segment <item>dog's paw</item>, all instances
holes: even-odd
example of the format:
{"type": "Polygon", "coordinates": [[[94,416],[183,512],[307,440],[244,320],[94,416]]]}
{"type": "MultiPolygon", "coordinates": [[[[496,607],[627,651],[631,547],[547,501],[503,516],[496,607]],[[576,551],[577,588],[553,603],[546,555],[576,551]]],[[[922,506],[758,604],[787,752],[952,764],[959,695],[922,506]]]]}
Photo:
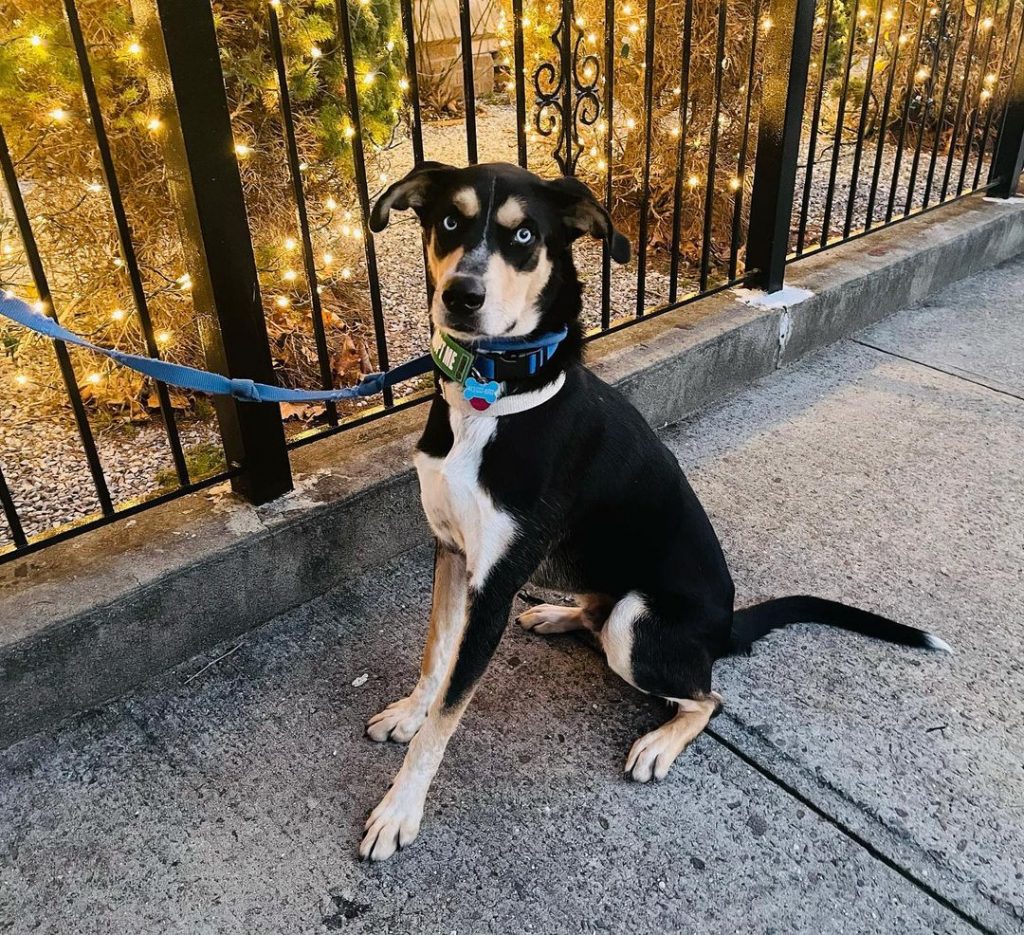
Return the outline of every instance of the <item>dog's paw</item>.
{"type": "Polygon", "coordinates": [[[526,630],[545,635],[564,633],[582,629],[584,625],[582,621],[583,613],[580,608],[546,604],[541,604],[527,610],[517,618],[517,622],[526,630]]]}
{"type": "Polygon", "coordinates": [[[684,748],[666,728],[659,728],[637,739],[631,747],[625,763],[625,774],[635,782],[646,783],[652,779],[661,780],[666,777],[672,765],[684,748]]]}
{"type": "Polygon", "coordinates": [[[366,831],[359,848],[359,858],[374,861],[385,861],[398,850],[411,844],[418,835],[423,813],[423,797],[403,790],[401,784],[395,784],[371,813],[366,823],[366,831]]]}
{"type": "Polygon", "coordinates": [[[401,743],[408,743],[423,724],[427,715],[427,706],[413,696],[408,696],[393,703],[370,719],[365,732],[373,741],[382,742],[389,740],[401,743]]]}

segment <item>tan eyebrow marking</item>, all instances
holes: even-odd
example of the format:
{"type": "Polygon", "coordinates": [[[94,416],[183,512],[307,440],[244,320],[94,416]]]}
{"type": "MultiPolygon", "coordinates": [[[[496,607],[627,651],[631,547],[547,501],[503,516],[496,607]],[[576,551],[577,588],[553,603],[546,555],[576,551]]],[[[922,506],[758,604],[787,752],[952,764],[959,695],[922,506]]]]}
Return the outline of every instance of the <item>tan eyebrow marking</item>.
{"type": "Polygon", "coordinates": [[[496,214],[496,219],[498,223],[505,227],[514,228],[520,224],[525,218],[525,206],[521,199],[512,196],[505,201],[498,210],[496,214]]]}
{"type": "Polygon", "coordinates": [[[480,204],[478,196],[474,188],[467,186],[455,192],[452,197],[452,201],[455,206],[464,216],[469,218],[476,217],[480,212],[480,204]]]}

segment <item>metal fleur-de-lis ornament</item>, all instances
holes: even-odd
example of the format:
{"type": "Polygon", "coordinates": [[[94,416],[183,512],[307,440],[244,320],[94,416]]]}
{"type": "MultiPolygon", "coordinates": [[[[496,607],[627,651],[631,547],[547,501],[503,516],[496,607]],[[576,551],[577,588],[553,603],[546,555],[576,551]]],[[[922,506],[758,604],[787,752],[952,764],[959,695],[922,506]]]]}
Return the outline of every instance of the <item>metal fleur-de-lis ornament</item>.
{"type": "Polygon", "coordinates": [[[554,61],[543,61],[532,74],[536,98],[533,121],[537,132],[545,138],[559,131],[553,155],[563,174],[573,174],[583,148],[578,130],[579,126],[593,126],[601,114],[601,102],[599,93],[601,62],[597,53],[587,51],[585,33],[576,23],[571,0],[563,0],[559,22],[550,38],[556,52],[557,66],[554,61]]]}

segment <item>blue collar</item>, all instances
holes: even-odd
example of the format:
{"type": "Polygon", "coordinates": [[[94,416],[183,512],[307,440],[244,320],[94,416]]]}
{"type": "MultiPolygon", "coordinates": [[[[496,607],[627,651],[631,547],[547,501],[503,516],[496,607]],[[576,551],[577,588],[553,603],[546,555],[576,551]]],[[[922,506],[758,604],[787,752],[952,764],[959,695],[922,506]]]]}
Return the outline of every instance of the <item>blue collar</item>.
{"type": "Polygon", "coordinates": [[[568,333],[568,327],[559,331],[542,334],[530,340],[493,338],[466,347],[448,335],[436,330],[431,345],[431,354],[436,365],[446,377],[464,385],[472,377],[491,382],[503,382],[533,376],[551,359],[568,333]]]}

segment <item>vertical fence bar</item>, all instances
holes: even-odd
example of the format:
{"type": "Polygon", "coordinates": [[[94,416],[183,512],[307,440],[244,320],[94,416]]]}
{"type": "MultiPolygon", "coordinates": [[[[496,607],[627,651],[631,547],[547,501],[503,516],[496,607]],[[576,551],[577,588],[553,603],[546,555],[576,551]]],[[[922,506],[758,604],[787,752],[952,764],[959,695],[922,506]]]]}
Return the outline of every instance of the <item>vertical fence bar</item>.
{"type": "Polygon", "coordinates": [[[651,154],[653,126],[653,103],[654,55],[656,9],[655,0],[648,0],[646,4],[644,78],[644,146],[645,156],[642,171],[642,193],[639,223],[637,251],[638,262],[637,275],[636,318],[643,316],[646,303],[646,272],[651,154]]]}
{"type": "MultiPolygon", "coordinates": [[[[370,209],[363,136],[357,87],[348,0],[336,0],[336,9],[345,60],[345,85],[349,114],[354,132],[351,141],[357,192],[361,211],[360,221],[367,265],[367,275],[379,367],[383,371],[389,370],[389,360],[375,249],[375,242],[368,225],[370,209]]],[[[393,390],[386,386],[383,395],[384,406],[393,405],[393,390]]],[[[475,153],[475,134],[472,143],[475,153]]]]}
{"type": "Polygon", "coordinates": [[[926,125],[929,111],[932,103],[935,84],[935,73],[941,58],[942,46],[948,20],[949,7],[948,0],[942,0],[938,20],[934,48],[932,52],[925,90],[922,95],[922,103],[919,128],[904,207],[904,215],[909,214],[913,203],[926,125]]]}
{"type": "MultiPolygon", "coordinates": [[[[280,108],[285,139],[289,174],[299,227],[305,277],[310,291],[311,316],[322,387],[326,390],[333,389],[333,377],[326,337],[323,313],[318,288],[318,281],[299,161],[287,74],[277,12],[275,5],[268,5],[270,45],[277,76],[280,108]]],[[[329,425],[334,426],[338,425],[338,411],[335,403],[329,402],[324,405],[329,425]]]]}
{"type": "MultiPolygon", "coordinates": [[[[464,104],[468,162],[474,164],[478,162],[474,65],[471,18],[469,0],[459,0],[459,12],[464,104]]],[[[350,66],[354,69],[354,63],[350,66]]]]}
{"type": "Polygon", "coordinates": [[[726,20],[727,7],[726,0],[719,0],[716,49],[716,58],[714,74],[714,116],[710,131],[707,176],[705,190],[701,261],[699,275],[699,291],[703,292],[708,288],[711,253],[711,244],[713,233],[713,214],[721,109],[722,84],[724,67],[726,20]]]}
{"type": "MultiPolygon", "coordinates": [[[[613,150],[614,100],[615,32],[614,22],[615,10],[615,0],[605,0],[605,56],[604,65],[605,73],[604,106],[605,136],[604,142],[605,180],[604,202],[606,210],[611,213],[613,202],[612,168],[613,150]]],[[[602,247],[601,327],[607,329],[610,325],[611,277],[611,259],[609,245],[605,240],[602,247]]]]}
{"type": "Polygon", "coordinates": [[[2,506],[15,548],[24,548],[28,543],[16,507],[1,466],[0,465],[0,506],[2,506]]]}
{"type": "Polygon", "coordinates": [[[810,58],[815,0],[773,0],[771,11],[774,25],[766,41],[759,123],[747,248],[747,269],[756,271],[756,285],[768,292],[779,291],[783,284],[793,206],[793,198],[810,58]]]}
{"type": "MultiPolygon", "coordinates": [[[[231,377],[276,383],[232,132],[212,10],[208,0],[131,0],[135,19],[155,65],[151,86],[156,105],[178,114],[163,131],[170,189],[176,202],[187,268],[193,282],[192,293],[208,367],[231,377]]],[[[231,484],[236,491],[255,503],[270,501],[291,489],[291,473],[279,406],[242,403],[218,396],[215,400],[226,457],[230,465],[241,469],[231,484]]]]}
{"type": "MultiPolygon", "coordinates": [[[[400,0],[400,9],[403,32],[406,46],[406,70],[409,96],[412,110],[411,136],[414,164],[419,166],[424,160],[424,151],[422,125],[422,111],[419,87],[414,14],[412,0],[400,0]]],[[[428,272],[427,241],[425,231],[422,235],[423,251],[423,265],[426,289],[427,304],[430,305],[433,295],[433,289],[428,272]]]]}
{"type": "Polygon", "coordinates": [[[523,0],[513,0],[512,6],[513,14],[513,56],[516,120],[517,157],[519,165],[525,169],[528,165],[525,71],[525,59],[523,25],[523,0]]]}
{"type": "Polygon", "coordinates": [[[575,20],[573,0],[562,0],[561,7],[560,87],[562,99],[560,107],[561,120],[562,150],[564,154],[563,173],[572,176],[575,172],[576,157],[575,146],[575,126],[573,100],[574,71],[572,60],[573,34],[575,20]]]}
{"type": "MultiPolygon", "coordinates": [[[[128,276],[134,303],[138,313],[148,356],[159,359],[160,355],[128,221],[124,208],[110,146],[76,7],[74,0],[64,0],[65,17],[78,63],[85,97],[95,137],[116,227],[120,251],[128,276]]],[[[158,403],[167,436],[176,475],[181,486],[189,483],[188,470],[166,384],[155,381],[158,403]]]]}
{"type": "Polygon", "coordinates": [[[683,186],[686,175],[686,151],[688,131],[689,83],[692,37],[693,0],[686,0],[684,18],[680,64],[680,101],[678,109],[679,131],[677,150],[677,164],[673,195],[672,236],[670,267],[669,302],[674,304],[677,300],[681,242],[681,219],[683,186]]]}
{"type": "Polygon", "coordinates": [[[752,15],[751,46],[748,62],[746,94],[740,150],[737,159],[737,170],[732,225],[728,279],[733,280],[737,278],[740,241],[743,199],[749,138],[750,120],[752,105],[760,11],[760,0],[754,0],[752,15]]]}
{"type": "MultiPolygon", "coordinates": [[[[13,161],[2,126],[0,124],[0,167],[33,281],[40,300],[51,317],[58,318],[41,258],[15,172],[13,161]]],[[[68,350],[64,342],[54,341],[54,348],[62,378],[69,399],[87,463],[102,513],[107,516],[113,514],[113,505],[68,350]]]]}
{"type": "Polygon", "coordinates": [[[845,129],[845,112],[853,57],[858,31],[859,0],[854,0],[851,14],[846,59],[841,90],[839,95],[829,177],[820,238],[820,245],[823,247],[827,245],[834,200],[839,158],[841,154],[843,130],[845,129]]]}
{"type": "MultiPolygon", "coordinates": [[[[982,5],[979,1],[975,14],[968,46],[964,75],[961,83],[947,155],[947,159],[939,199],[940,203],[945,201],[948,191],[952,168],[956,152],[956,144],[961,125],[967,92],[971,83],[971,76],[973,59],[978,30],[982,19],[982,5]]],[[[994,15],[998,13],[999,0],[995,1],[994,15]]],[[[980,84],[984,83],[984,70],[982,70],[980,84]]],[[[966,144],[969,146],[969,137],[966,144]]]]}
{"type": "Polygon", "coordinates": [[[418,76],[418,65],[416,47],[415,27],[412,0],[401,0],[400,5],[401,20],[406,48],[406,68],[409,98],[411,102],[412,112],[411,138],[414,160],[417,165],[424,161],[424,153],[422,127],[422,116],[418,76]]]}
{"type": "Polygon", "coordinates": [[[897,63],[899,58],[900,41],[906,12],[907,0],[901,0],[892,51],[889,64],[889,70],[878,127],[878,135],[872,179],[866,211],[865,222],[865,231],[871,230],[881,171],[885,142],[888,131],[888,124],[894,86],[897,63]]]}
{"type": "Polygon", "coordinates": [[[827,67],[835,0],[828,0],[825,21],[819,76],[816,90],[810,129],[809,142],[797,236],[796,253],[802,255],[805,245],[807,224],[815,165],[821,111],[826,81],[827,67]]]}
{"type": "MultiPolygon", "coordinates": [[[[992,97],[987,111],[984,129],[979,149],[979,155],[976,165],[972,188],[979,187],[985,152],[996,109],[994,102],[996,98],[992,97]]],[[[1001,81],[1006,60],[1006,51],[1010,44],[1010,34],[1009,27],[1013,19],[1008,15],[1007,24],[1007,35],[1001,51],[997,76],[997,82],[1001,81]]],[[[1024,39],[1024,15],[1022,15],[1022,22],[1018,37],[1016,55],[1010,67],[1010,73],[1008,77],[1011,87],[1024,39]]],[[[1009,91],[1006,97],[1007,102],[1009,99],[1009,91]]],[[[1024,6],[1021,13],[1024,14],[1024,6]]]]}
{"type": "Polygon", "coordinates": [[[927,2],[920,2],[919,16],[913,53],[909,63],[901,116],[899,137],[896,152],[885,218],[885,224],[890,223],[895,210],[895,203],[910,118],[910,108],[915,86],[917,65],[920,60],[920,48],[926,11],[928,7],[927,2]]]}
{"type": "Polygon", "coordinates": [[[990,167],[989,180],[996,182],[989,192],[993,197],[1010,198],[1016,194],[1024,162],[1024,61],[1021,56],[1021,49],[1024,44],[1024,24],[1022,24],[1018,41],[1013,71],[1002,122],[996,141],[995,149],[990,167]]]}
{"type": "MultiPolygon", "coordinates": [[[[974,147],[974,141],[982,106],[984,100],[980,94],[971,106],[971,114],[965,139],[964,153],[957,182],[956,195],[958,198],[963,192],[971,153],[974,147]]],[[[980,88],[985,91],[985,79],[990,69],[993,42],[996,29],[993,25],[988,31],[982,66],[980,88]]],[[[1004,50],[1009,43],[1010,29],[1014,4],[1012,0],[1006,16],[1006,36],[1000,49],[1004,50]]],[[[991,88],[987,100],[992,102],[995,89],[991,88]]],[[[1002,69],[1002,58],[995,74],[997,78],[1002,69]]],[[[983,156],[983,151],[979,151],[978,163],[979,167],[983,156]]],[[[990,102],[987,113],[991,113],[992,104],[990,102]]]]}
{"type": "MultiPolygon", "coordinates": [[[[922,208],[927,208],[929,204],[934,181],[940,143],[942,137],[946,111],[955,64],[957,50],[960,40],[965,12],[963,5],[958,12],[953,42],[950,49],[946,72],[933,137],[932,148],[923,199],[922,208]]],[[[975,21],[980,17],[981,4],[979,1],[977,14],[975,21]]]]}
{"type": "Polygon", "coordinates": [[[848,194],[847,207],[843,231],[844,238],[849,238],[852,228],[864,141],[864,132],[871,95],[875,64],[883,17],[882,2],[879,3],[875,13],[875,25],[869,57],[866,69],[865,84],[862,92],[856,144],[851,172],[851,181],[848,194]]]}

